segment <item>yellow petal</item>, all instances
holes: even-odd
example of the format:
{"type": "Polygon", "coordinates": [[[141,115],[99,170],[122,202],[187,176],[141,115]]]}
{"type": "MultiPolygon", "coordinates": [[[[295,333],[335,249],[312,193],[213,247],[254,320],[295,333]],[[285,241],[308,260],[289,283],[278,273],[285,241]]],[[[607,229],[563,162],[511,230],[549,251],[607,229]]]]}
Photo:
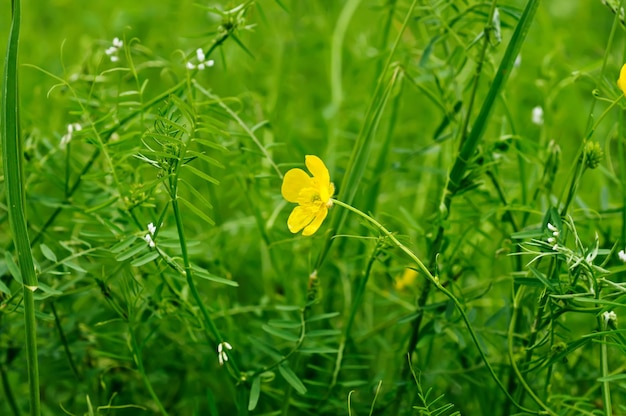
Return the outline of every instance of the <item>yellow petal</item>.
{"type": "Polygon", "coordinates": [[[617,80],[617,84],[618,86],[623,92],[626,96],[626,64],[624,64],[621,69],[619,79],[617,80]]]}
{"type": "Polygon", "coordinates": [[[313,220],[309,225],[304,228],[302,235],[305,236],[309,236],[313,234],[317,231],[328,214],[328,209],[323,204],[320,209],[317,213],[313,220]]]}
{"type": "Polygon", "coordinates": [[[315,219],[316,211],[310,209],[310,207],[297,206],[291,213],[288,219],[287,223],[289,230],[293,233],[297,233],[308,225],[315,219]]]}
{"type": "Polygon", "coordinates": [[[308,187],[311,187],[311,182],[312,180],[308,174],[301,169],[291,169],[284,175],[281,191],[282,194],[285,199],[290,202],[297,203],[298,196],[301,190],[308,187]]]}
{"type": "Polygon", "coordinates": [[[307,155],[305,158],[305,162],[308,169],[311,173],[318,184],[323,187],[327,187],[330,183],[330,179],[329,172],[327,168],[323,162],[319,157],[312,155],[307,155]]]}

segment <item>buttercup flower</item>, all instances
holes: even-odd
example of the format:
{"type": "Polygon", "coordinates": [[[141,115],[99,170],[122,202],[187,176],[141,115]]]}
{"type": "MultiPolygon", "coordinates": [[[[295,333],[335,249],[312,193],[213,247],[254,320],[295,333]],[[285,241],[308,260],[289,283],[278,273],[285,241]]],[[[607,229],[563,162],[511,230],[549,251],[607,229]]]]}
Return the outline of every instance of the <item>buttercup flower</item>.
{"type": "Polygon", "coordinates": [[[624,64],[621,69],[620,71],[620,75],[617,81],[618,86],[624,93],[626,96],[626,64],[624,64]]]}
{"type": "Polygon", "coordinates": [[[293,233],[297,233],[302,230],[302,236],[310,236],[317,231],[328,214],[328,209],[333,206],[331,198],[336,190],[330,180],[328,169],[319,157],[308,154],[305,158],[306,168],[312,173],[312,178],[304,171],[298,168],[289,170],[284,176],[281,191],[284,198],[288,201],[298,204],[288,218],[288,228],[293,233]]]}

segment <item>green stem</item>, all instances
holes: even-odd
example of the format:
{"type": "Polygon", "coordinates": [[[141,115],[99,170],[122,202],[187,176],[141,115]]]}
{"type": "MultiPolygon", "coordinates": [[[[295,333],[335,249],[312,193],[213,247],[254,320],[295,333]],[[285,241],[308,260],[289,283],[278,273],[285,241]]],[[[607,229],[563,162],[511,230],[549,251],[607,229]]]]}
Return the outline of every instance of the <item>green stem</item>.
{"type": "MultiPolygon", "coordinates": [[[[610,381],[606,379],[609,375],[608,360],[608,347],[607,342],[609,342],[607,335],[603,335],[600,350],[600,355],[602,375],[603,379],[602,386],[604,413],[607,416],[613,415],[610,388],[610,381]]],[[[598,319],[600,326],[604,332],[608,331],[609,329],[605,320],[602,315],[598,319]]]]}
{"type": "MultiPolygon", "coordinates": [[[[201,312],[203,319],[214,339],[218,344],[225,341],[207,311],[197,289],[193,278],[193,274],[191,264],[189,258],[184,231],[182,217],[179,206],[177,197],[174,190],[171,201],[177,228],[184,267],[186,280],[192,295],[201,312]]],[[[241,378],[240,372],[233,357],[229,356],[228,362],[233,370],[237,379],[241,378]]]]}
{"type": "MultiPolygon", "coordinates": [[[[527,393],[531,396],[534,401],[548,413],[552,415],[555,415],[541,400],[534,392],[532,388],[528,384],[520,371],[515,359],[513,345],[513,335],[518,318],[521,300],[523,296],[524,287],[520,287],[516,295],[514,300],[512,318],[511,316],[508,332],[507,343],[511,366],[519,382],[527,393]]],[[[528,362],[526,359],[524,362],[528,362]]]]}
{"type": "MultiPolygon", "coordinates": [[[[356,214],[373,225],[398,248],[403,252],[414,262],[421,273],[441,292],[453,302],[457,310],[461,316],[472,339],[478,350],[479,354],[492,377],[502,391],[514,404],[518,408],[523,411],[531,413],[538,413],[531,410],[524,408],[514,400],[508,392],[507,389],[499,379],[480,345],[478,338],[460,301],[448,290],[441,284],[438,277],[433,275],[418,257],[408,248],[403,244],[389,231],[384,226],[368,215],[350,205],[335,199],[330,199],[333,203],[346,209],[356,214]]],[[[553,415],[555,414],[540,401],[537,403],[544,409],[545,413],[553,415]]]]}
{"type": "Polygon", "coordinates": [[[59,334],[60,339],[69,362],[71,368],[77,380],[83,380],[76,366],[66,337],[56,310],[54,302],[50,302],[50,306],[55,320],[55,325],[59,334]]]}
{"type": "Polygon", "coordinates": [[[11,387],[10,382],[8,378],[6,368],[4,364],[0,364],[0,376],[2,380],[3,387],[4,393],[12,412],[14,416],[20,416],[21,414],[18,407],[13,393],[11,387]]]}
{"type": "Polygon", "coordinates": [[[23,284],[23,300],[30,399],[30,407],[31,415],[36,416],[40,415],[41,411],[39,388],[39,377],[34,292],[38,287],[37,277],[35,272],[28,232],[26,218],[23,171],[23,146],[20,133],[19,118],[18,63],[18,50],[21,16],[21,0],[13,0],[12,20],[5,62],[4,80],[2,92],[2,113],[1,117],[4,177],[9,220],[23,284]]]}
{"type": "Polygon", "coordinates": [[[168,414],[160,400],[153,389],[152,385],[145,372],[145,369],[143,363],[141,350],[138,345],[133,329],[129,325],[129,330],[131,341],[132,353],[136,364],[140,373],[142,379],[150,395],[154,401],[159,410],[161,414],[167,416],[168,414]]]}

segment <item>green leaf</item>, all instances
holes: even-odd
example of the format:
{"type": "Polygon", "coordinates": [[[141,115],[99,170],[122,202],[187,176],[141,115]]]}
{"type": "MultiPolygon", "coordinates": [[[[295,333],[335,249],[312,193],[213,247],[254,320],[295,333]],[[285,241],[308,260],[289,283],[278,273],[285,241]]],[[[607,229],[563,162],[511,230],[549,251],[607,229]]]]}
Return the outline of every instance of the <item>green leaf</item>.
{"type": "Polygon", "coordinates": [[[208,182],[218,185],[219,181],[216,179],[196,168],[188,164],[182,166],[197,176],[202,179],[203,179],[208,182]]]}
{"type": "Polygon", "coordinates": [[[250,391],[248,407],[248,411],[254,410],[257,406],[260,395],[260,391],[261,381],[259,375],[258,377],[253,378],[250,391]]]}
{"type": "Polygon", "coordinates": [[[203,160],[209,164],[220,168],[224,168],[224,165],[217,160],[203,153],[195,151],[189,151],[188,150],[187,155],[195,156],[199,159],[203,160]]]}
{"type": "Polygon", "coordinates": [[[23,284],[23,281],[20,270],[14,260],[12,255],[7,251],[5,253],[5,261],[9,272],[16,281],[21,285],[23,284]]]}
{"type": "Polygon", "coordinates": [[[45,244],[41,243],[43,244],[40,244],[40,249],[44,257],[49,260],[55,263],[57,262],[57,258],[53,251],[45,244]]]}
{"type": "Polygon", "coordinates": [[[128,249],[137,239],[137,237],[133,236],[119,242],[110,248],[110,251],[115,254],[122,252],[128,249]]]}
{"type": "Polygon", "coordinates": [[[179,201],[188,208],[192,211],[199,217],[203,220],[208,224],[212,226],[216,223],[209,217],[200,209],[190,202],[183,198],[179,197],[179,201]]]}
{"type": "Polygon", "coordinates": [[[215,275],[203,269],[195,267],[192,267],[195,277],[203,278],[203,279],[218,283],[223,284],[234,287],[238,287],[240,285],[235,281],[234,281],[221,277],[215,275]]]}
{"type": "Polygon", "coordinates": [[[116,260],[121,262],[133,257],[137,254],[145,250],[147,250],[147,244],[139,244],[133,248],[122,253],[115,258],[116,260]]]}
{"type": "Polygon", "coordinates": [[[266,342],[260,338],[252,336],[249,337],[254,348],[259,350],[263,352],[274,360],[278,361],[282,359],[283,357],[282,353],[274,348],[274,347],[266,342]]]}
{"type": "Polygon", "coordinates": [[[136,267],[140,267],[155,260],[155,259],[159,258],[159,253],[156,251],[151,251],[136,259],[131,262],[131,266],[136,267]]]}
{"type": "Polygon", "coordinates": [[[329,312],[331,313],[326,313],[312,316],[306,319],[307,322],[311,322],[329,319],[339,316],[341,314],[338,312],[329,312]]]}
{"type": "Polygon", "coordinates": [[[286,331],[275,328],[268,325],[262,325],[262,329],[268,333],[275,336],[290,342],[296,342],[299,340],[299,336],[286,331]]]}
{"type": "Polygon", "coordinates": [[[307,390],[303,383],[297,376],[288,366],[286,363],[282,363],[278,366],[279,372],[284,379],[300,394],[305,394],[307,390]]]}
{"type": "Polygon", "coordinates": [[[10,290],[6,284],[1,280],[0,281],[0,292],[6,293],[6,294],[10,296],[11,294],[10,290]]]}

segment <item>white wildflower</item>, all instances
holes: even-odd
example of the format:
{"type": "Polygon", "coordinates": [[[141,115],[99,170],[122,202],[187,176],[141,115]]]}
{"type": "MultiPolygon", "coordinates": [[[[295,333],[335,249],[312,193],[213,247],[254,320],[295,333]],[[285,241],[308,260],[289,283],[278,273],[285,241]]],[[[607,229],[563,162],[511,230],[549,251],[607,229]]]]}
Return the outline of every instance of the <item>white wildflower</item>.
{"type": "Polygon", "coordinates": [[[206,58],[204,53],[201,47],[196,50],[196,56],[198,61],[200,62],[204,62],[206,58]]]}
{"type": "Polygon", "coordinates": [[[203,70],[208,67],[212,67],[214,64],[214,60],[207,60],[204,52],[201,47],[196,50],[196,59],[199,63],[197,65],[189,61],[186,64],[186,68],[189,70],[195,70],[193,69],[203,70]]]}
{"type": "Polygon", "coordinates": [[[605,325],[608,325],[610,321],[611,322],[616,323],[617,321],[617,316],[615,312],[613,311],[607,311],[602,314],[603,320],[604,318],[605,325]]]}
{"type": "Polygon", "coordinates": [[[621,261],[626,263],[626,252],[624,250],[620,250],[618,253],[618,256],[621,261]]]}
{"type": "Polygon", "coordinates": [[[144,240],[148,243],[149,247],[153,248],[155,247],[155,243],[152,238],[151,233],[150,235],[149,233],[144,236],[144,240]]]}
{"type": "Polygon", "coordinates": [[[111,46],[105,50],[105,54],[109,56],[111,61],[111,62],[115,62],[119,61],[118,51],[123,47],[123,41],[121,40],[117,37],[115,37],[112,42],[112,46],[111,46]]]}
{"type": "Polygon", "coordinates": [[[149,223],[147,227],[151,235],[154,235],[156,231],[156,228],[152,222],[150,223],[149,223]]]}
{"type": "Polygon", "coordinates": [[[73,135],[75,131],[77,132],[82,130],[82,126],[80,124],[76,123],[72,123],[67,126],[67,132],[66,134],[62,136],[60,144],[62,146],[66,146],[72,139],[73,135]]]}
{"type": "Polygon", "coordinates": [[[533,124],[538,125],[543,125],[544,121],[543,114],[543,110],[541,106],[535,106],[532,110],[532,120],[533,124]]]}
{"type": "Polygon", "coordinates": [[[228,361],[228,356],[226,350],[232,350],[232,346],[227,342],[223,342],[219,343],[217,349],[218,355],[218,359],[220,366],[221,366],[225,365],[223,364],[228,361]]]}

